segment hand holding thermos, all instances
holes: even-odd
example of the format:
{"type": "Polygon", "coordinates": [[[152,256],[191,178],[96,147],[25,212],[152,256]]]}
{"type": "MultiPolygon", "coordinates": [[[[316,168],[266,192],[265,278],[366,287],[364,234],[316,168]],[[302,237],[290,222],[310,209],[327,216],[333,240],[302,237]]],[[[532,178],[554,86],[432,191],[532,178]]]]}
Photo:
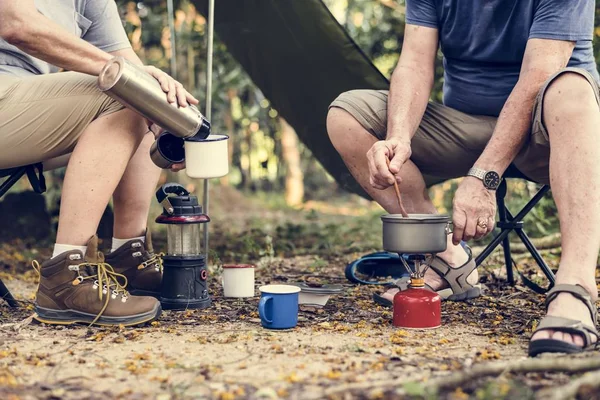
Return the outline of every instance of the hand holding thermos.
{"type": "Polygon", "coordinates": [[[129,62],[122,57],[115,57],[106,64],[98,77],[98,85],[101,90],[127,107],[137,112],[164,130],[161,134],[157,128],[152,129],[157,138],[150,151],[151,158],[156,165],[162,168],[182,169],[185,165],[188,176],[196,178],[212,178],[226,175],[228,171],[227,135],[211,135],[211,124],[193,104],[178,108],[177,104],[197,103],[196,99],[175,82],[172,89],[166,74],[153,67],[139,67],[129,62]]]}

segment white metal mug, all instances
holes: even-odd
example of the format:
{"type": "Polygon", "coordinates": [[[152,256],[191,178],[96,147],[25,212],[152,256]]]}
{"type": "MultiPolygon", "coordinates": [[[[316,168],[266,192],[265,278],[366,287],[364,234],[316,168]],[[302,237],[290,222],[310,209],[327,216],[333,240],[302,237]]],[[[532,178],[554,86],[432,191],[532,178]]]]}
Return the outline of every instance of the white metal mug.
{"type": "Polygon", "coordinates": [[[184,145],[185,151],[186,173],[189,177],[194,178],[207,179],[221,177],[227,175],[229,171],[229,166],[228,135],[209,135],[206,139],[187,138],[184,145]]]}
{"type": "Polygon", "coordinates": [[[255,269],[253,265],[241,264],[223,265],[222,283],[225,297],[243,298],[246,297],[254,297],[255,293],[255,269]]]}

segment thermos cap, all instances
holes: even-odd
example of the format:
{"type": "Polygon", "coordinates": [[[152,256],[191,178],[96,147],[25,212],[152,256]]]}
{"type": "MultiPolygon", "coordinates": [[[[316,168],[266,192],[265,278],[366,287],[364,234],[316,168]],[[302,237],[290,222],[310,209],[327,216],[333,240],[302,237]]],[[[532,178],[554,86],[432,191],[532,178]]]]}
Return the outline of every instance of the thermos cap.
{"type": "Polygon", "coordinates": [[[112,88],[119,80],[123,72],[123,67],[125,62],[124,58],[116,57],[107,62],[101,71],[98,77],[98,86],[101,91],[106,91],[112,88]]]}

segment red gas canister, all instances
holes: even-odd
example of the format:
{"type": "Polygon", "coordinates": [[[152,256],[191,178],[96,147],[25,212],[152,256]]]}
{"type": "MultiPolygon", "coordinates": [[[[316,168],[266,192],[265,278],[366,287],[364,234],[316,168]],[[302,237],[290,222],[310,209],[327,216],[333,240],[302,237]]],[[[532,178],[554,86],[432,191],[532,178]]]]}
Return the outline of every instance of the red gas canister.
{"type": "Polygon", "coordinates": [[[404,291],[400,291],[395,295],[393,303],[393,325],[396,327],[422,329],[439,327],[441,324],[441,299],[438,294],[427,289],[425,289],[423,279],[412,279],[410,288],[404,291]]]}

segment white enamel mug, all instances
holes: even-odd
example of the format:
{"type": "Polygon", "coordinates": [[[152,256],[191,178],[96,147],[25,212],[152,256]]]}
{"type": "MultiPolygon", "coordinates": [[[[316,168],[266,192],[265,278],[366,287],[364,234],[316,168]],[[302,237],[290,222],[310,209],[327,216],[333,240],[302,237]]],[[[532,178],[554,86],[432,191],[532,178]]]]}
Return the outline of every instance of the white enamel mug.
{"type": "Polygon", "coordinates": [[[253,265],[241,264],[223,265],[222,281],[224,292],[224,297],[231,297],[240,298],[249,297],[254,297],[255,293],[255,269],[253,265]]]}
{"type": "Polygon", "coordinates": [[[184,146],[185,152],[186,173],[189,177],[194,178],[208,179],[213,178],[222,177],[228,174],[229,170],[229,160],[228,141],[229,137],[226,135],[209,135],[206,139],[186,138],[184,146]]]}

